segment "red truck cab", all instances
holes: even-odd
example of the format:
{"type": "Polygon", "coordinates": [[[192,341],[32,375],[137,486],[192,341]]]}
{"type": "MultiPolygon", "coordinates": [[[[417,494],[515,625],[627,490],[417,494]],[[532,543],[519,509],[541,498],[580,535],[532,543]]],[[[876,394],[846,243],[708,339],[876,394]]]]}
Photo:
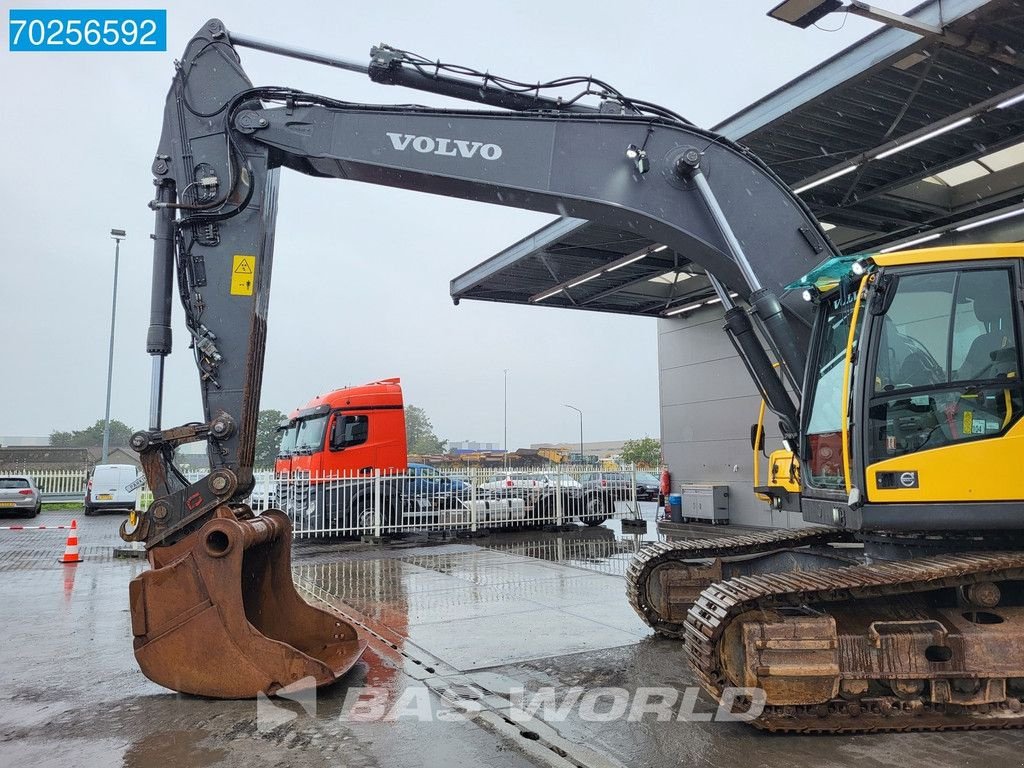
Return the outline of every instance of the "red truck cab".
{"type": "Polygon", "coordinates": [[[389,378],[361,386],[344,388],[315,397],[301,408],[293,412],[287,424],[282,426],[280,445],[274,471],[279,475],[307,474],[311,478],[340,475],[372,474],[376,468],[386,472],[401,472],[407,468],[407,454],[403,396],[399,378],[389,378]]]}

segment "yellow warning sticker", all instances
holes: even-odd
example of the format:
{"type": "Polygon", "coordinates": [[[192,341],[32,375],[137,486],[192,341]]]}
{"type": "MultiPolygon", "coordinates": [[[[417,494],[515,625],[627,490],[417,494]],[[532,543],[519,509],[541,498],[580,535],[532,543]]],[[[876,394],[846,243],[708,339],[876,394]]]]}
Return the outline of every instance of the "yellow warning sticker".
{"type": "Polygon", "coordinates": [[[253,255],[235,254],[233,258],[230,295],[252,296],[254,291],[256,257],[253,255]]]}

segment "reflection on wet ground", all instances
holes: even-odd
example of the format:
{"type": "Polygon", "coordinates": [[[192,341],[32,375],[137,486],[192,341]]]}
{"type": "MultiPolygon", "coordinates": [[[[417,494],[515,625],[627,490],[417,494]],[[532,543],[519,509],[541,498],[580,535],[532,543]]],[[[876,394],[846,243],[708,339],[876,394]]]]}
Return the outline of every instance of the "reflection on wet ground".
{"type": "Polygon", "coordinates": [[[522,535],[516,536],[507,534],[491,537],[496,540],[483,544],[487,549],[512,555],[519,555],[557,563],[568,566],[616,576],[624,576],[632,556],[645,544],[644,537],[635,535],[619,538],[614,531],[606,528],[596,528],[569,534],[555,535],[550,538],[538,539],[522,535]]]}
{"type": "MultiPolygon", "coordinates": [[[[133,656],[126,583],[145,567],[142,562],[112,558],[121,516],[85,518],[77,514],[85,561],[74,567],[56,563],[64,543],[61,533],[28,531],[0,532],[0,565],[4,567],[4,618],[0,625],[0,666],[4,670],[0,696],[0,765],[64,768],[68,766],[211,766],[237,768],[304,768],[443,765],[447,768],[477,768],[482,765],[523,768],[534,764],[505,741],[469,722],[419,721],[407,717],[393,722],[350,722],[341,717],[347,697],[360,686],[380,687],[396,698],[407,687],[421,685],[425,672],[392,647],[375,642],[348,676],[334,686],[318,691],[316,717],[298,711],[290,722],[264,733],[257,726],[257,702],[209,700],[171,693],[145,679],[133,656]]],[[[336,551],[372,559],[372,548],[334,544],[336,551]]],[[[43,520],[52,525],[69,522],[71,514],[44,513],[43,520]]]]}
{"type": "MultiPolygon", "coordinates": [[[[464,671],[522,659],[631,644],[649,632],[624,599],[623,575],[633,554],[656,536],[653,518],[644,529],[623,532],[617,520],[600,527],[580,527],[568,532],[503,531],[472,539],[440,540],[435,537],[405,537],[389,548],[370,550],[355,548],[341,556],[328,545],[309,543],[296,548],[296,578],[298,583],[339,609],[358,612],[376,631],[388,630],[389,642],[411,643],[452,668],[464,671]]],[[[646,516],[654,518],[654,505],[644,505],[646,516]]]]}
{"type": "MultiPolygon", "coordinates": [[[[257,728],[255,703],[205,700],[170,693],[144,679],[132,655],[126,584],[145,565],[111,558],[119,517],[79,518],[85,563],[68,568],[55,563],[63,542],[51,532],[0,533],[0,570],[4,571],[5,618],[0,627],[0,665],[5,671],[0,694],[0,765],[77,765],[300,766],[525,766],[533,764],[524,750],[561,737],[578,767],[716,765],[743,768],[766,765],[875,767],[898,763],[915,768],[983,762],[988,766],[1019,765],[1020,732],[998,732],[821,737],[768,737],[741,724],[668,720],[591,719],[572,706],[564,718],[530,725],[531,741],[474,723],[401,718],[391,722],[353,722],[344,718],[349,696],[365,685],[382,690],[393,703],[409,692],[440,692],[447,686],[476,686],[488,711],[500,711],[517,685],[532,693],[553,686],[559,698],[576,685],[588,690],[607,685],[633,696],[642,687],[665,686],[683,693],[695,685],[678,642],[655,638],[627,606],[622,575],[632,553],[657,537],[652,518],[645,533],[622,532],[618,523],[561,533],[509,532],[471,539],[408,538],[385,547],[350,542],[312,541],[295,546],[295,578],[308,597],[329,603],[359,622],[370,644],[364,657],[341,683],[318,692],[316,718],[298,712],[294,720],[265,734],[257,728]]],[[[712,704],[701,697],[696,710],[709,712],[712,704]]]]}
{"type": "MultiPolygon", "coordinates": [[[[486,679],[503,680],[504,688],[520,686],[531,692],[552,685],[560,698],[575,685],[587,690],[610,686],[635,696],[638,690],[662,685],[694,696],[696,713],[711,713],[715,706],[697,688],[678,641],[656,638],[634,614],[625,599],[623,577],[632,554],[657,537],[652,513],[645,533],[623,533],[617,523],[565,533],[505,532],[470,541],[394,549],[374,556],[299,565],[300,581],[318,582],[342,609],[354,609],[387,635],[402,638],[398,645],[408,671],[410,658],[422,657],[438,673],[488,690],[486,679]]],[[[583,745],[616,764],[643,766],[710,765],[891,766],[894,750],[900,750],[902,764],[918,767],[961,764],[969,755],[983,755],[991,765],[1019,765],[1015,736],[1004,733],[878,735],[787,738],[763,734],[743,724],[699,721],[685,717],[662,721],[649,715],[639,721],[587,719],[577,706],[549,726],[568,742],[583,745]]],[[[489,695],[501,707],[502,696],[489,695]]]]}
{"type": "Polygon", "coordinates": [[[584,530],[577,534],[529,534],[530,540],[517,539],[511,534],[480,540],[480,545],[455,544],[396,551],[380,559],[349,559],[296,565],[298,583],[312,585],[366,618],[371,625],[384,627],[457,669],[464,671],[522,659],[631,644],[648,631],[623,598],[622,576],[632,543],[617,540],[611,530],[584,530]]]}

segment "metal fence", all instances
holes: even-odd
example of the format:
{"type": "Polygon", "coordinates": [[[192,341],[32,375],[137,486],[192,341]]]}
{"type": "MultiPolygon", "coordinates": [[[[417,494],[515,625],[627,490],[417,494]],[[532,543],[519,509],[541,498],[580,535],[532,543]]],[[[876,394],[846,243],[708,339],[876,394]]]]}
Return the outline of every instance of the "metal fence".
{"type": "Polygon", "coordinates": [[[44,501],[76,500],[84,498],[89,473],[85,470],[62,470],[46,469],[38,470],[28,469],[18,471],[17,474],[28,475],[32,478],[41,491],[44,501]]]}
{"type": "MultiPolygon", "coordinates": [[[[550,469],[520,468],[410,469],[401,473],[376,471],[370,474],[323,473],[314,475],[302,472],[278,475],[271,471],[256,471],[254,489],[247,501],[256,512],[272,507],[284,510],[292,520],[295,537],[381,535],[412,530],[483,530],[505,528],[536,528],[581,523],[595,526],[607,519],[639,516],[635,467],[608,472],[587,466],[561,466],[550,469]]],[[[84,498],[88,475],[86,471],[58,470],[26,470],[44,490],[44,500],[84,498]]],[[[146,509],[152,502],[152,494],[144,486],[136,496],[136,509],[146,509]]],[[[186,472],[191,483],[201,478],[206,472],[186,472]]]]}
{"type": "MultiPolygon", "coordinates": [[[[373,535],[418,530],[480,530],[510,528],[535,528],[579,523],[595,526],[613,517],[638,517],[635,469],[612,472],[597,472],[591,467],[563,467],[551,470],[519,469],[410,470],[403,473],[292,475],[276,477],[270,487],[275,496],[264,505],[281,507],[292,519],[295,537],[338,535],[348,536],[373,535]]],[[[252,501],[258,506],[264,501],[258,482],[252,501]]]]}

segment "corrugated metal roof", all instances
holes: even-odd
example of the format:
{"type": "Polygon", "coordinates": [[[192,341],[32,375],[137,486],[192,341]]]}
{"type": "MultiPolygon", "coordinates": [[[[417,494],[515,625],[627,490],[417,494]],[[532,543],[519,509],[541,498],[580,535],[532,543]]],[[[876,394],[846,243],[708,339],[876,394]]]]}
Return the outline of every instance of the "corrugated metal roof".
{"type": "Polygon", "coordinates": [[[711,291],[705,276],[690,276],[695,267],[668,249],[655,252],[656,244],[646,238],[592,222],[573,219],[560,219],[552,225],[519,242],[452,281],[452,297],[521,304],[533,297],[542,296],[553,287],[587,274],[631,255],[646,252],[644,258],[593,278],[542,300],[543,305],[609,312],[656,315],[675,300],[698,293],[706,294],[711,291]],[[672,283],[665,277],[670,272],[676,276],[672,283]]]}
{"type": "MultiPolygon", "coordinates": [[[[829,235],[845,250],[868,250],[1001,207],[1010,196],[1020,199],[1022,168],[1006,169],[1014,181],[1008,189],[997,189],[988,178],[982,188],[933,190],[917,187],[919,181],[1023,141],[1022,108],[992,109],[1024,86],[1024,6],[1018,1],[987,2],[946,26],[952,40],[920,38],[875,66],[834,86],[811,100],[743,135],[741,139],[794,188],[813,178],[828,174],[868,155],[855,171],[802,194],[819,219],[838,225],[829,235]],[[969,123],[881,159],[868,159],[876,152],[960,118],[971,118],[969,123]]],[[[733,117],[718,127],[727,132],[738,123],[733,117]]]]}
{"type": "MultiPolygon", "coordinates": [[[[997,106],[1024,92],[1024,4],[1021,0],[932,0],[907,14],[927,23],[945,23],[945,36],[926,38],[898,29],[883,28],[716,126],[715,130],[750,147],[796,190],[856,163],[856,169],[800,193],[819,219],[833,225],[828,234],[844,252],[865,251],[939,232],[932,245],[956,242],[955,227],[1024,204],[1024,164],[1015,161],[1024,157],[1024,100],[1004,109],[997,106]],[[963,120],[963,124],[920,141],[921,137],[963,120]]],[[[651,241],[594,223],[562,218],[451,281],[452,297],[526,304],[547,290],[615,259],[656,246],[651,241]]],[[[663,251],[542,300],[543,305],[657,316],[711,293],[703,276],[670,283],[650,280],[674,269],[684,275],[701,270],[670,251],[663,251]]]]}

